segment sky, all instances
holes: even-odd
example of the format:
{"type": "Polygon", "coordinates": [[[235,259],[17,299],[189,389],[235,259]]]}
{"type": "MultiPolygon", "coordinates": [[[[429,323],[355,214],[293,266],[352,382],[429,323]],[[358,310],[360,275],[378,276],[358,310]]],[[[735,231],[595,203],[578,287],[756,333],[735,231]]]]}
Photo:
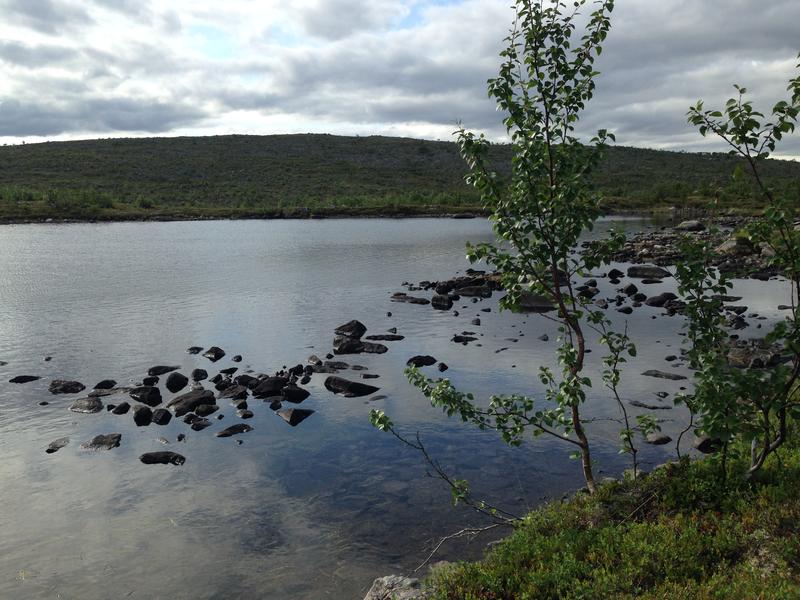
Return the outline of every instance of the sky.
{"type": "MultiPolygon", "coordinates": [[[[514,18],[511,0],[31,0],[0,0],[0,143],[116,137],[320,132],[344,135],[384,135],[450,140],[458,122],[495,140],[503,140],[502,116],[486,93],[486,80],[496,74],[504,39],[514,18]]],[[[733,93],[733,82],[747,86],[756,105],[768,109],[786,95],[787,80],[795,75],[800,47],[800,2],[796,0],[617,0],[611,30],[598,63],[597,93],[583,116],[579,132],[584,135],[603,127],[615,133],[619,145],[694,151],[725,150],[723,143],[701,137],[685,120],[687,108],[702,96],[707,107],[722,105],[733,93]]],[[[800,158],[800,134],[785,140],[777,155],[800,158]]]]}

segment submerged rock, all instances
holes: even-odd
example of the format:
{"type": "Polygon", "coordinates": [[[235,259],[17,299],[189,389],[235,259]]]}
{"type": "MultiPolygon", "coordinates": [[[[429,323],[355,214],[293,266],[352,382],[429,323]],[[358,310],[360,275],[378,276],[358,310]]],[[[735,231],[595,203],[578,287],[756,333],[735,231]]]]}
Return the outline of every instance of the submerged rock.
{"type": "Polygon", "coordinates": [[[109,450],[117,447],[120,445],[121,437],[121,433],[112,433],[108,434],[101,434],[96,436],[90,440],[81,444],[79,448],[86,450],[109,450]]]}
{"type": "Polygon", "coordinates": [[[216,437],[224,438],[252,431],[253,427],[247,424],[243,423],[238,423],[216,433],[216,437]]]}
{"type": "Polygon", "coordinates": [[[290,425],[293,427],[297,425],[314,413],[315,411],[309,409],[291,408],[278,410],[275,412],[290,425]]]}
{"type": "Polygon", "coordinates": [[[69,437],[61,437],[51,442],[48,446],[45,451],[46,453],[51,454],[56,452],[67,445],[68,445],[70,440],[69,437]]]}
{"type": "Polygon", "coordinates": [[[399,341],[405,339],[405,336],[401,335],[393,334],[378,334],[374,335],[365,336],[367,340],[380,341],[399,341]]]}
{"type": "Polygon", "coordinates": [[[93,389],[98,390],[108,390],[112,389],[116,386],[117,382],[112,379],[107,379],[101,381],[96,384],[93,389]]]}
{"type": "Polygon", "coordinates": [[[180,417],[190,412],[202,404],[215,404],[214,392],[207,390],[201,389],[199,390],[193,390],[177,397],[172,400],[167,404],[167,408],[171,410],[176,417],[180,417]]]}
{"type": "Polygon", "coordinates": [[[359,339],[363,336],[367,329],[359,320],[352,320],[342,325],[336,327],[334,331],[335,335],[343,336],[355,339],[359,339]]]}
{"type": "Polygon", "coordinates": [[[176,370],[180,368],[179,366],[172,366],[156,365],[158,366],[151,367],[148,371],[148,375],[153,376],[159,376],[176,370]]]}
{"type": "Polygon", "coordinates": [[[431,301],[431,305],[434,309],[439,310],[448,310],[452,308],[453,304],[453,300],[449,296],[436,294],[432,297],[431,301]]]}
{"type": "Polygon", "coordinates": [[[153,407],[158,406],[162,401],[161,391],[156,387],[150,386],[142,386],[131,389],[128,394],[135,400],[143,404],[153,407]]]}
{"type": "Polygon", "coordinates": [[[150,452],[142,454],[139,458],[142,463],[147,464],[160,464],[183,465],[187,461],[185,457],[177,453],[169,451],[160,451],[156,452],[150,452]]]}
{"type": "Polygon", "coordinates": [[[688,378],[683,375],[651,369],[644,372],[641,374],[644,376],[667,379],[672,380],[684,380],[688,378]]]}
{"type": "Polygon", "coordinates": [[[662,279],[671,277],[671,274],[666,269],[652,265],[635,265],[627,268],[627,276],[629,277],[641,279],[662,279]]]}
{"type": "Polygon", "coordinates": [[[103,409],[103,405],[102,401],[95,397],[87,397],[83,398],[80,398],[76,400],[70,405],[69,410],[74,412],[90,414],[99,412],[103,409]]]}
{"type": "Polygon", "coordinates": [[[42,378],[38,376],[22,375],[20,376],[16,376],[9,380],[10,383],[21,384],[27,383],[41,379],[42,378]]]}
{"type": "Polygon", "coordinates": [[[334,393],[338,394],[342,394],[348,397],[362,397],[377,392],[380,388],[363,383],[351,381],[337,376],[330,376],[324,381],[325,388],[334,393]]]}
{"type": "Polygon", "coordinates": [[[49,385],[49,392],[52,394],[73,394],[78,393],[84,390],[85,386],[81,383],[77,381],[59,380],[53,380],[49,385]]]}
{"type": "Polygon", "coordinates": [[[417,355],[408,359],[407,363],[405,363],[409,366],[413,366],[419,368],[429,366],[436,364],[437,360],[433,357],[429,355],[417,355]]]}

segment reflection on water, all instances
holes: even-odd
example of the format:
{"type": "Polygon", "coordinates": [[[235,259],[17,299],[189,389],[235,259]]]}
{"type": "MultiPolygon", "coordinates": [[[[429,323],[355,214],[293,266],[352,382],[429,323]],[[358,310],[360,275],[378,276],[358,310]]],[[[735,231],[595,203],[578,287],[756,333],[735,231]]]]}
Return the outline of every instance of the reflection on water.
{"type": "MultiPolygon", "coordinates": [[[[429,353],[451,366],[447,374],[459,387],[477,392],[538,393],[537,367],[553,363],[555,325],[540,316],[498,314],[495,298],[478,304],[458,303],[459,317],[423,306],[390,303],[401,282],[443,278],[466,268],[464,242],[491,239],[483,220],[405,220],[253,221],[4,226],[0,230],[0,338],[1,383],[17,374],[41,375],[43,380],[22,386],[0,383],[0,532],[0,598],[223,598],[358,598],[377,575],[412,570],[436,538],[475,521],[469,513],[449,506],[447,489],[427,476],[418,454],[368,426],[369,408],[383,408],[405,432],[420,431],[431,452],[456,476],[469,479],[477,491],[519,512],[580,486],[580,470],[557,441],[541,440],[512,451],[493,435],[445,418],[407,385],[401,371],[409,355],[429,353]],[[212,434],[238,420],[232,406],[221,406],[225,419],[195,434],[179,420],[162,427],[136,428],[130,416],[80,415],[65,410],[72,398],[47,393],[50,378],[78,379],[89,386],[109,376],[123,383],[139,380],[153,364],[181,364],[182,370],[227,368],[234,353],[245,356],[239,368],[268,372],[329,352],[333,327],[355,317],[376,334],[395,326],[407,339],[391,343],[388,354],[345,357],[377,374],[384,400],[349,399],[327,393],[318,374],[308,387],[313,395],[302,404],[317,412],[295,429],[255,402],[254,432],[222,440],[212,434]],[[188,457],[183,467],[144,466],[137,461],[141,452],[172,449],[188,457]],[[97,433],[122,432],[122,446],[108,452],[88,453],[77,447],[97,433]],[[229,355],[215,365],[184,352],[189,345],[221,346],[229,355]],[[460,346],[448,340],[463,329],[481,332],[479,345],[460,346]],[[50,440],[69,435],[71,444],[53,455],[43,453],[50,440]],[[482,319],[479,329],[468,323],[477,315],[482,319]],[[186,443],[176,442],[177,433],[187,433],[186,443]]],[[[642,308],[627,317],[641,353],[628,367],[632,374],[651,368],[672,369],[663,357],[679,352],[679,318],[657,317],[658,309],[642,308]]],[[[595,454],[604,472],[615,473],[626,466],[617,454],[615,424],[601,419],[618,416],[608,393],[597,387],[586,408],[594,418],[595,454]]],[[[743,333],[756,336],[756,325],[773,321],[786,289],[782,282],[739,282],[736,293],[765,318],[743,333]]],[[[657,390],[675,394],[685,382],[629,376],[622,381],[625,397],[652,401],[657,390]]],[[[481,556],[486,540],[447,545],[441,558],[481,556]]],[[[672,434],[683,425],[682,411],[662,411],[664,431],[672,434]]],[[[645,464],[662,462],[672,449],[644,447],[645,464]]],[[[589,372],[598,375],[600,352],[590,353],[589,372]]],[[[649,225],[636,219],[622,222],[631,230],[649,225]]],[[[611,295],[612,286],[600,279],[602,295],[611,295]]],[[[671,288],[667,282],[652,287],[652,294],[671,288]]]]}

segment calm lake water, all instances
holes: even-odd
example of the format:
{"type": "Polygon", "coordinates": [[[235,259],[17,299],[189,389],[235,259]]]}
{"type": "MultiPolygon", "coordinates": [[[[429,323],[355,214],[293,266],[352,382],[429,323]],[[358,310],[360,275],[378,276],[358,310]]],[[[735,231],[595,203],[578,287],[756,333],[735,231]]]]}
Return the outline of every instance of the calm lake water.
{"type": "MultiPolygon", "coordinates": [[[[476,304],[456,302],[460,315],[389,301],[402,282],[443,279],[467,268],[463,243],[492,239],[485,220],[368,220],[192,222],[0,226],[0,362],[0,431],[0,598],[361,598],[375,576],[410,572],[427,554],[436,538],[481,520],[449,505],[449,490],[428,476],[421,456],[368,425],[370,408],[382,408],[407,435],[419,431],[432,454],[456,477],[468,479],[479,493],[519,512],[581,486],[580,470],[563,443],[543,439],[509,450],[496,436],[446,418],[406,383],[402,370],[409,356],[428,353],[451,366],[447,374],[459,387],[485,396],[492,392],[538,393],[537,367],[554,362],[555,325],[541,316],[498,314],[496,297],[476,304]],[[88,386],[109,377],[124,385],[138,381],[156,364],[181,365],[184,374],[199,366],[211,372],[230,366],[268,373],[330,351],[334,327],[357,318],[375,335],[395,326],[406,339],[391,343],[388,354],[340,357],[375,372],[384,401],[335,396],[323,388],[324,375],[315,375],[307,387],[313,394],[301,406],[317,412],[294,429],[259,401],[251,401],[253,431],[236,438],[216,438],[213,433],[239,421],[232,406],[220,400],[224,419],[197,433],[178,419],[165,426],[135,427],[131,415],[81,415],[66,410],[75,396],[51,396],[47,390],[50,379],[77,379],[88,386]],[[172,449],[188,459],[181,467],[141,465],[139,454],[172,449]],[[122,433],[120,448],[89,453],[78,446],[98,433],[122,433]],[[222,346],[228,355],[216,364],[185,352],[188,346],[222,346]],[[464,330],[481,333],[479,344],[459,345],[449,339],[464,330]],[[71,443],[53,455],[43,452],[50,442],[67,435],[71,443]],[[43,377],[23,386],[6,382],[21,373],[43,377]],[[237,353],[245,358],[238,366],[228,360],[237,353]]],[[[623,382],[624,397],[657,404],[656,391],[675,393],[686,383],[637,376],[648,367],[685,373],[663,359],[680,351],[680,318],[658,317],[660,309],[640,308],[628,317],[610,312],[621,323],[626,318],[640,351],[623,382]]],[[[742,332],[743,337],[759,335],[756,326],[780,318],[775,306],[787,300],[784,282],[743,282],[736,289],[752,311],[768,318],[742,332]]],[[[591,426],[600,475],[616,475],[628,464],[617,454],[616,425],[600,419],[591,426]]],[[[586,408],[587,417],[618,417],[618,410],[598,380],[586,408]]],[[[479,558],[490,538],[447,544],[438,559],[479,558]]],[[[643,447],[644,465],[656,465],[674,454],[674,447],[643,447]]],[[[678,410],[657,411],[670,435],[682,428],[686,416],[678,410]]],[[[589,375],[598,374],[601,352],[590,354],[589,375]]],[[[630,219],[622,224],[631,231],[651,225],[630,219]]],[[[612,285],[600,279],[601,296],[612,295],[612,285]]],[[[666,284],[646,287],[649,294],[671,289],[666,284]]],[[[360,371],[343,371],[340,375],[358,380],[360,371]]]]}

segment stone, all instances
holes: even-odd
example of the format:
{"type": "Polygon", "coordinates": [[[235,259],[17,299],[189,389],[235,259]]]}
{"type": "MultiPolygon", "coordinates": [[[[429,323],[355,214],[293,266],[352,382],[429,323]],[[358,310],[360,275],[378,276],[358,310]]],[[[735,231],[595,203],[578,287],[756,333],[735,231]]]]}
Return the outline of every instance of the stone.
{"type": "Polygon", "coordinates": [[[183,394],[175,398],[168,403],[167,408],[171,410],[176,417],[180,417],[192,411],[198,406],[205,404],[215,404],[213,391],[201,389],[191,391],[183,394]]]}
{"type": "Polygon", "coordinates": [[[49,390],[51,394],[74,394],[83,391],[86,387],[81,383],[76,381],[60,380],[53,380],[49,385],[49,390]]]}
{"type": "Polygon", "coordinates": [[[673,228],[676,230],[681,231],[695,232],[704,231],[706,228],[704,224],[697,220],[687,220],[683,221],[673,228]]]}
{"type": "Polygon", "coordinates": [[[329,376],[324,383],[325,388],[336,394],[342,394],[348,397],[360,397],[372,394],[381,389],[364,383],[351,381],[337,376],[329,376]]]}
{"type": "Polygon", "coordinates": [[[158,406],[162,401],[162,397],[160,391],[157,387],[149,386],[139,386],[141,387],[134,388],[129,391],[129,395],[135,400],[143,404],[153,407],[158,406]]]}
{"type": "Polygon", "coordinates": [[[238,371],[238,367],[227,367],[229,368],[220,369],[219,373],[220,373],[226,376],[230,376],[234,374],[234,373],[238,371]]]}
{"type": "Polygon", "coordinates": [[[658,432],[651,432],[646,436],[645,440],[647,444],[654,445],[664,445],[668,444],[672,441],[671,437],[665,434],[658,432]]]}
{"type": "Polygon", "coordinates": [[[238,423],[220,431],[216,433],[216,437],[224,438],[233,436],[252,431],[253,427],[247,424],[243,423],[238,423]]]}
{"type": "Polygon", "coordinates": [[[216,362],[225,356],[225,352],[220,347],[213,346],[201,355],[206,358],[207,358],[213,362],[216,362]]]}
{"type": "Polygon", "coordinates": [[[246,374],[240,374],[233,379],[233,382],[237,385],[243,386],[249,389],[252,389],[257,386],[260,381],[259,379],[253,376],[246,374]]]}
{"type": "Polygon", "coordinates": [[[147,464],[169,464],[178,466],[182,465],[186,462],[186,458],[178,453],[167,451],[160,451],[158,452],[150,452],[142,454],[139,458],[142,463],[147,464]]]}
{"type": "Polygon", "coordinates": [[[275,412],[286,422],[293,427],[296,426],[315,412],[315,411],[309,409],[290,408],[278,410],[275,412]]]}
{"type": "Polygon", "coordinates": [[[439,372],[444,372],[448,370],[450,368],[449,367],[446,363],[442,362],[439,362],[438,366],[437,364],[437,370],[438,368],[439,372]]]}
{"type": "Polygon", "coordinates": [[[283,400],[293,403],[300,403],[309,397],[310,393],[306,390],[295,385],[291,384],[282,389],[281,393],[283,400]]]}
{"type": "Polygon", "coordinates": [[[179,366],[170,366],[158,365],[148,369],[148,375],[153,376],[159,376],[176,370],[180,368],[179,366]]]}
{"type": "Polygon", "coordinates": [[[644,372],[641,374],[644,376],[673,380],[684,380],[688,378],[686,376],[674,373],[651,369],[644,372]]]}
{"type": "Polygon", "coordinates": [[[96,436],[90,440],[81,444],[79,448],[86,450],[110,450],[119,446],[121,439],[121,433],[111,433],[109,434],[101,434],[96,436]]]}
{"type": "Polygon", "coordinates": [[[190,425],[191,429],[195,431],[201,431],[206,428],[211,426],[211,422],[207,419],[203,418],[196,418],[190,425]]]}
{"type": "Polygon", "coordinates": [[[625,306],[623,307],[615,309],[620,313],[630,315],[628,314],[632,314],[633,310],[633,308],[629,306],[625,306]]]}
{"type": "Polygon", "coordinates": [[[651,265],[635,265],[627,268],[627,276],[629,277],[641,279],[662,279],[671,277],[671,274],[667,270],[657,266],[651,265]]]}
{"type": "Polygon", "coordinates": [[[374,335],[365,336],[367,340],[380,341],[399,341],[405,339],[405,336],[401,335],[393,334],[378,334],[374,335]]]}
{"type": "Polygon", "coordinates": [[[677,299],[677,295],[671,292],[665,292],[648,298],[645,302],[646,306],[657,307],[663,307],[668,301],[677,299]]]}
{"type": "Polygon", "coordinates": [[[195,355],[200,353],[204,349],[201,347],[196,346],[192,346],[187,349],[187,353],[195,355]]]}
{"type": "Polygon", "coordinates": [[[360,339],[343,335],[338,335],[334,337],[333,344],[333,352],[338,355],[345,354],[357,354],[363,352],[364,348],[364,344],[360,339]]]}
{"type": "Polygon", "coordinates": [[[628,296],[632,296],[638,292],[638,288],[635,284],[631,283],[630,283],[623,287],[621,291],[628,296]]]}
{"type": "Polygon", "coordinates": [[[369,342],[363,342],[363,352],[367,353],[376,354],[382,354],[388,352],[388,347],[385,345],[367,341],[369,342]]]}
{"type": "Polygon", "coordinates": [[[541,295],[528,291],[524,291],[520,293],[518,304],[518,311],[527,312],[541,313],[555,310],[555,305],[547,298],[541,295]]]}
{"type": "Polygon", "coordinates": [[[138,405],[133,408],[133,420],[137,426],[148,426],[152,421],[152,417],[153,413],[150,407],[145,405],[138,405]]]}
{"type": "Polygon", "coordinates": [[[436,364],[437,360],[433,357],[429,355],[417,355],[408,359],[406,364],[409,366],[413,366],[418,368],[422,367],[431,366],[436,364]]]}
{"type": "Polygon", "coordinates": [[[212,403],[206,404],[200,404],[194,408],[194,412],[197,416],[201,417],[205,417],[210,415],[219,410],[219,405],[212,403]]]}
{"type": "Polygon", "coordinates": [[[471,320],[471,325],[478,326],[482,325],[481,324],[481,319],[479,318],[475,318],[471,320]]]}
{"type": "Polygon", "coordinates": [[[468,297],[489,298],[492,296],[492,291],[490,287],[486,285],[482,285],[480,286],[468,286],[457,289],[457,293],[462,296],[468,297]]]}
{"type": "Polygon", "coordinates": [[[649,410],[668,410],[673,408],[669,405],[651,404],[645,403],[641,401],[637,400],[632,400],[628,402],[632,406],[649,410]]]}
{"type": "Polygon", "coordinates": [[[607,274],[610,279],[619,279],[624,276],[624,273],[618,269],[614,268],[612,268],[607,274]]]}
{"type": "Polygon", "coordinates": [[[264,379],[252,390],[254,397],[262,399],[273,396],[280,396],[283,389],[289,382],[288,378],[275,376],[277,377],[269,377],[264,379]]]}
{"type": "Polygon", "coordinates": [[[67,445],[68,445],[70,440],[69,437],[61,437],[51,442],[45,450],[46,454],[51,454],[56,452],[67,445]]]}
{"type": "Polygon", "coordinates": [[[693,447],[700,452],[706,454],[710,454],[716,452],[721,449],[723,445],[721,440],[715,439],[705,435],[700,436],[695,438],[693,442],[693,447]]]}
{"type": "Polygon", "coordinates": [[[103,403],[97,397],[86,397],[75,400],[70,406],[69,411],[88,414],[100,412],[103,408],[103,403]]]}
{"type": "Polygon", "coordinates": [[[115,406],[111,412],[116,415],[123,415],[127,413],[130,409],[130,404],[124,401],[115,406]]]}
{"type": "Polygon", "coordinates": [[[191,371],[191,379],[194,381],[202,381],[208,378],[208,374],[206,370],[198,368],[191,371]]]}
{"type": "Polygon", "coordinates": [[[93,389],[98,390],[108,390],[112,389],[116,386],[117,382],[112,379],[107,379],[101,381],[96,384],[93,389]]]}
{"type": "Polygon", "coordinates": [[[147,376],[142,379],[142,385],[147,386],[154,386],[158,385],[159,381],[159,377],[157,376],[147,376]]]}
{"type": "Polygon", "coordinates": [[[168,424],[171,421],[172,415],[169,411],[163,408],[159,408],[152,412],[152,422],[157,425],[164,426],[168,424]]]}
{"type": "Polygon", "coordinates": [[[543,334],[537,338],[539,340],[544,342],[548,342],[549,341],[549,337],[547,334],[543,334]]]}
{"type": "Polygon", "coordinates": [[[242,361],[243,359],[241,355],[236,355],[231,358],[232,363],[233,362],[235,362],[237,363],[242,361]]]}
{"type": "Polygon", "coordinates": [[[22,375],[20,376],[16,376],[9,380],[10,383],[21,384],[27,383],[41,379],[42,378],[38,376],[22,375]]]}
{"type": "Polygon", "coordinates": [[[424,600],[428,597],[422,588],[419,580],[414,578],[410,578],[397,575],[390,575],[375,579],[371,587],[364,598],[364,600],[424,600]]]}
{"type": "MultiPolygon", "coordinates": [[[[237,410],[237,416],[242,419],[248,419],[253,418],[254,414],[251,410],[247,409],[239,409],[241,410],[237,410]]],[[[218,418],[222,416],[220,414],[218,418]]]]}
{"type": "Polygon", "coordinates": [[[246,399],[248,395],[248,389],[244,386],[236,384],[228,386],[217,395],[217,399],[224,399],[226,398],[234,400],[242,399],[246,399]]]}
{"type": "Polygon", "coordinates": [[[363,336],[367,329],[359,320],[352,320],[335,328],[334,333],[340,336],[345,336],[350,338],[359,339],[363,336]]]}
{"type": "Polygon", "coordinates": [[[727,356],[728,364],[733,367],[738,368],[765,368],[775,366],[781,362],[781,354],[777,349],[765,348],[754,346],[735,346],[729,349],[727,356]]]}
{"type": "Polygon", "coordinates": [[[440,310],[450,310],[453,305],[453,299],[446,295],[437,294],[432,297],[431,301],[431,305],[433,309],[440,310]]]}
{"type": "Polygon", "coordinates": [[[756,249],[753,245],[747,238],[739,236],[735,236],[730,238],[715,248],[715,250],[718,254],[737,256],[746,256],[755,253],[756,249]]]}
{"type": "Polygon", "coordinates": [[[188,378],[184,375],[178,372],[172,372],[168,377],[165,384],[168,390],[173,393],[176,393],[183,389],[188,383],[188,378]]]}

